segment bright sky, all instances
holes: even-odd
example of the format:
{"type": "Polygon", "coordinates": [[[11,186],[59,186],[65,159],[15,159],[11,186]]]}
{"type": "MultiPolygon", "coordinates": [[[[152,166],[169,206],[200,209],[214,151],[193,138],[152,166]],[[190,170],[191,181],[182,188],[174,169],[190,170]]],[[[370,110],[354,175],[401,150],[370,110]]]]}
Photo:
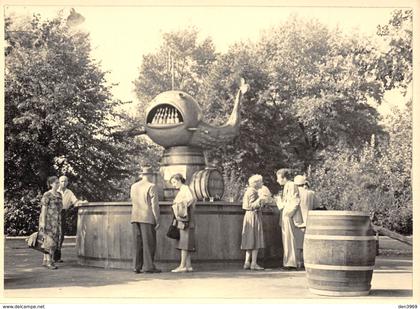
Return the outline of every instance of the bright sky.
{"type": "MultiPolygon", "coordinates": [[[[235,42],[248,39],[257,40],[261,31],[286,20],[292,13],[303,17],[316,18],[331,27],[339,27],[346,31],[356,30],[368,34],[375,35],[377,24],[386,24],[390,17],[393,9],[389,8],[366,8],[296,7],[229,7],[225,6],[213,7],[138,7],[75,7],[76,11],[85,17],[85,22],[80,26],[90,33],[94,58],[101,61],[103,70],[109,70],[108,82],[120,84],[113,89],[115,97],[124,101],[133,101],[126,107],[133,106],[137,101],[133,89],[133,81],[137,78],[143,55],[155,51],[161,44],[161,33],[170,31],[183,29],[188,26],[196,26],[200,31],[202,38],[209,36],[213,39],[217,51],[222,52],[235,42]]],[[[5,11],[6,16],[11,12],[26,14],[39,13],[44,17],[54,16],[61,8],[68,12],[70,7],[8,6],[5,11]]]]}

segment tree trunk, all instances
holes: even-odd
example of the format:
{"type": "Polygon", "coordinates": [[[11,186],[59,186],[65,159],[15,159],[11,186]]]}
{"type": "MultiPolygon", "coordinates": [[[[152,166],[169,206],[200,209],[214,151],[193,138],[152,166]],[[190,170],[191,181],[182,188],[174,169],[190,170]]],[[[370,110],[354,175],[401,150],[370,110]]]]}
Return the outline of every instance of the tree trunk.
{"type": "Polygon", "coordinates": [[[383,227],[375,225],[372,224],[373,229],[377,232],[383,235],[399,241],[409,245],[412,246],[412,239],[408,237],[402,235],[395,232],[393,232],[383,227]]]}

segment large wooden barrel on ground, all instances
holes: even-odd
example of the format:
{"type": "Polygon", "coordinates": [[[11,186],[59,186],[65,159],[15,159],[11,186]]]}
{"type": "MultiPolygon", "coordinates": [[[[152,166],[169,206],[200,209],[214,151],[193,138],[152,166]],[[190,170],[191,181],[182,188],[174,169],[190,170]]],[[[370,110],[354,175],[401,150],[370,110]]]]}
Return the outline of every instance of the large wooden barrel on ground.
{"type": "Polygon", "coordinates": [[[210,198],[214,198],[214,200],[220,200],[224,193],[224,183],[222,174],[218,170],[214,168],[206,168],[203,170],[201,170],[194,173],[190,182],[190,187],[192,191],[195,195],[198,200],[209,200],[210,198]]]}
{"type": "MultiPolygon", "coordinates": [[[[79,265],[112,268],[131,269],[134,249],[131,219],[131,202],[92,202],[78,206],[78,215],[76,245],[79,265]]],[[[193,266],[200,269],[200,264],[234,264],[241,269],[245,253],[240,249],[242,228],[244,213],[240,203],[233,203],[216,201],[212,203],[206,202],[198,202],[195,211],[196,228],[195,226],[196,252],[192,253],[193,266]]],[[[180,252],[176,248],[176,241],[167,237],[166,233],[172,221],[173,215],[170,202],[160,202],[161,226],[156,233],[157,241],[155,260],[160,268],[167,271],[179,264],[180,252]]],[[[278,211],[267,209],[263,209],[263,217],[264,235],[266,248],[260,251],[259,262],[262,266],[270,267],[281,266],[282,257],[283,253],[278,211]]]]}
{"type": "Polygon", "coordinates": [[[309,211],[304,242],[304,260],[309,289],[314,294],[333,296],[361,296],[369,294],[372,275],[375,263],[376,244],[374,232],[371,227],[369,214],[364,212],[350,211],[309,211]]]}
{"type": "Polygon", "coordinates": [[[189,183],[194,173],[205,168],[205,159],[202,150],[194,147],[184,146],[178,146],[165,149],[163,156],[160,163],[160,175],[159,187],[163,187],[163,200],[173,200],[178,191],[169,182],[170,177],[179,172],[187,181],[189,183]]]}

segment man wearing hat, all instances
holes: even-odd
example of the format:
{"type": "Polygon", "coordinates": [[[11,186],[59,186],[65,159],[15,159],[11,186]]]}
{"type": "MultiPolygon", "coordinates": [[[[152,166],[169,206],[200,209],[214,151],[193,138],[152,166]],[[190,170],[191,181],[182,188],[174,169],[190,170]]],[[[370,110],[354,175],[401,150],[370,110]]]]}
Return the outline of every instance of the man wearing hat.
{"type": "Polygon", "coordinates": [[[306,182],[306,177],[302,175],[297,175],[294,179],[294,184],[297,186],[299,194],[299,206],[301,213],[301,222],[295,222],[295,226],[301,229],[303,237],[298,240],[297,246],[298,254],[302,269],[304,267],[303,254],[303,248],[304,236],[306,225],[306,221],[309,210],[313,210],[313,198],[314,196],[310,194],[309,190],[304,188],[306,182]]]}
{"type": "Polygon", "coordinates": [[[135,273],[157,273],[161,271],[154,266],[154,259],[156,248],[156,231],[159,227],[160,219],[160,213],[158,195],[156,185],[153,183],[155,175],[150,167],[143,167],[141,174],[142,178],[131,186],[130,196],[132,203],[132,208],[131,221],[133,229],[134,251],[133,264],[135,273]]]}
{"type": "Polygon", "coordinates": [[[314,191],[308,189],[307,186],[309,187],[309,182],[307,181],[305,176],[301,175],[297,175],[294,179],[294,184],[298,187],[300,200],[300,207],[302,215],[303,223],[297,226],[301,228],[306,228],[307,215],[309,211],[319,207],[319,201],[316,196],[314,191]]]}

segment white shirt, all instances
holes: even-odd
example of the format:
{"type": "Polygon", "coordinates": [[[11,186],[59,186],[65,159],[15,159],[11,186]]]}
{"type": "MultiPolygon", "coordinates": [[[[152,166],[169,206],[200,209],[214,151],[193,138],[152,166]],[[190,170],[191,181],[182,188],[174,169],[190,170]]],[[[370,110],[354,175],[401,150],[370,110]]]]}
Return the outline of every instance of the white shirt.
{"type": "Polygon", "coordinates": [[[77,202],[78,200],[74,194],[71,190],[66,188],[64,192],[60,191],[59,191],[62,195],[63,209],[67,209],[72,205],[74,206],[77,202]]]}
{"type": "Polygon", "coordinates": [[[182,218],[187,216],[187,208],[191,206],[195,201],[195,199],[191,191],[187,185],[183,184],[180,188],[173,202],[172,208],[174,212],[176,218],[182,218]]]}

